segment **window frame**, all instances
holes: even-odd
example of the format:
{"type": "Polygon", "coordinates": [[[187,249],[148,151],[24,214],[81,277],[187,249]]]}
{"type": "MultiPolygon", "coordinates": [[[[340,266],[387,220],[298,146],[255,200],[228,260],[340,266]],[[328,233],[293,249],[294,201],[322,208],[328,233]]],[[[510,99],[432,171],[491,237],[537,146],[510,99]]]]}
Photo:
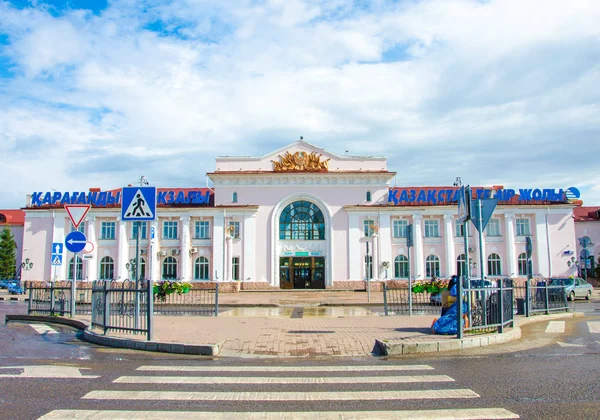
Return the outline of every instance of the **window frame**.
{"type": "Polygon", "coordinates": [[[166,256],[163,260],[161,264],[161,280],[176,280],[177,278],[178,261],[175,257],[171,256],[166,256]]]}
{"type": "Polygon", "coordinates": [[[135,240],[136,238],[137,223],[140,223],[140,240],[146,240],[148,235],[147,236],[148,226],[146,221],[134,221],[133,223],[132,221],[131,235],[131,239],[135,240]]]}
{"type": "Polygon", "coordinates": [[[485,230],[486,236],[487,237],[501,237],[502,235],[500,223],[500,220],[497,218],[491,218],[488,222],[488,223],[485,230]],[[494,226],[493,230],[492,226],[494,226]]]}
{"type": "Polygon", "coordinates": [[[232,269],[231,274],[232,280],[240,281],[240,257],[238,256],[233,256],[231,262],[231,267],[232,269]]]}
{"type": "Polygon", "coordinates": [[[531,229],[530,222],[529,218],[516,218],[515,221],[515,236],[531,236],[531,229]]]}
{"type": "Polygon", "coordinates": [[[99,266],[99,280],[114,280],[114,276],[115,264],[114,259],[110,256],[106,256],[101,259],[99,266]]]}
{"type": "Polygon", "coordinates": [[[427,238],[439,238],[441,237],[440,232],[439,225],[439,220],[435,219],[425,219],[424,222],[424,237],[427,238]]]}
{"type": "Polygon", "coordinates": [[[178,221],[167,220],[163,220],[163,232],[162,239],[169,240],[175,240],[179,239],[178,230],[178,221]]]}
{"type": "Polygon", "coordinates": [[[500,255],[496,253],[492,253],[488,255],[487,262],[487,276],[502,276],[502,261],[500,255]]]}
{"type": "Polygon", "coordinates": [[[392,232],[393,238],[406,238],[407,236],[407,232],[408,220],[402,219],[395,219],[392,221],[392,225],[393,229],[392,232]]]}
{"type": "Polygon", "coordinates": [[[210,239],[210,223],[209,221],[201,220],[196,220],[194,226],[194,239],[210,239]],[[203,236],[202,234],[204,231],[205,235],[203,236]]]}
{"type": "Polygon", "coordinates": [[[434,276],[439,278],[440,272],[440,258],[434,254],[431,254],[426,258],[425,263],[426,273],[426,277],[430,278],[434,276]],[[434,271],[433,273],[431,272],[434,271]]]}
{"type": "Polygon", "coordinates": [[[410,273],[409,261],[407,256],[403,254],[400,254],[395,257],[394,262],[394,278],[408,278],[410,273]]]}
{"type": "Polygon", "coordinates": [[[100,239],[103,240],[114,240],[116,237],[116,222],[112,221],[102,221],[101,224],[101,232],[100,239]]]}
{"type": "Polygon", "coordinates": [[[228,222],[228,226],[230,230],[230,237],[234,239],[239,239],[240,237],[240,222],[236,220],[231,220],[228,222]]]}
{"type": "Polygon", "coordinates": [[[210,262],[208,258],[204,256],[200,256],[195,259],[194,264],[194,280],[210,280],[210,262]]]}

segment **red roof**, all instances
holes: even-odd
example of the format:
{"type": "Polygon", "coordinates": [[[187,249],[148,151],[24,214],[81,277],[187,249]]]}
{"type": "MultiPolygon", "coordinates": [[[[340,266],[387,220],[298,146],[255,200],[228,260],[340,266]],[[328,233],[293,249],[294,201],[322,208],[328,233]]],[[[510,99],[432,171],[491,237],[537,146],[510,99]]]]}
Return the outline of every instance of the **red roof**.
{"type": "Polygon", "coordinates": [[[600,207],[587,207],[579,206],[574,208],[573,212],[574,214],[575,222],[599,221],[600,221],[600,207]]]}
{"type": "Polygon", "coordinates": [[[25,212],[21,210],[0,210],[0,225],[5,223],[9,225],[24,225],[25,216],[25,212]]]}

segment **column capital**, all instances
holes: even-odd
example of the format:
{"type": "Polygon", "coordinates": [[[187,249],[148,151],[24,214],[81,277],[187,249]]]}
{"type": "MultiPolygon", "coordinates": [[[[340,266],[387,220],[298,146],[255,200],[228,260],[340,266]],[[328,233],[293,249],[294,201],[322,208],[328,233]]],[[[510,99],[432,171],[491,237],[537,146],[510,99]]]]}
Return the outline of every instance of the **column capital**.
{"type": "Polygon", "coordinates": [[[444,214],[443,216],[444,220],[452,220],[454,217],[454,215],[452,214],[444,214]]]}
{"type": "Polygon", "coordinates": [[[415,221],[419,221],[423,219],[423,215],[421,214],[414,214],[413,213],[412,218],[415,221]]]}
{"type": "Polygon", "coordinates": [[[511,220],[515,219],[515,214],[513,213],[506,213],[505,215],[505,219],[507,220],[511,220]]]}
{"type": "Polygon", "coordinates": [[[189,223],[191,218],[189,215],[183,215],[180,217],[180,221],[187,222],[189,223]]]}

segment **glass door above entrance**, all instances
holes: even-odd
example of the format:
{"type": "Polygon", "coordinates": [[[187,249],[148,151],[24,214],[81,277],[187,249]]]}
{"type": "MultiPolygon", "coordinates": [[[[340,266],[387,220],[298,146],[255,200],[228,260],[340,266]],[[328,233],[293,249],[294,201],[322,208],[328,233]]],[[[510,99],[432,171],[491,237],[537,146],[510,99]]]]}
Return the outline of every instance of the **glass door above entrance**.
{"type": "Polygon", "coordinates": [[[325,289],[325,270],[324,257],[282,257],[280,260],[280,287],[283,289],[325,289]]]}

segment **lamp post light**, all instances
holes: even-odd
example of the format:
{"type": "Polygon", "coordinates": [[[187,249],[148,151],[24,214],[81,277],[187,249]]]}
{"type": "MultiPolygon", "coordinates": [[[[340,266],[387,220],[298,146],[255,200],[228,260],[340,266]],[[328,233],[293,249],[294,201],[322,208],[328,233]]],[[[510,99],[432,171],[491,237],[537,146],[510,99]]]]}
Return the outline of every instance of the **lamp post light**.
{"type": "Polygon", "coordinates": [[[23,263],[22,261],[21,268],[27,271],[31,270],[34,264],[30,261],[29,257],[28,259],[27,257],[23,263]]]}

